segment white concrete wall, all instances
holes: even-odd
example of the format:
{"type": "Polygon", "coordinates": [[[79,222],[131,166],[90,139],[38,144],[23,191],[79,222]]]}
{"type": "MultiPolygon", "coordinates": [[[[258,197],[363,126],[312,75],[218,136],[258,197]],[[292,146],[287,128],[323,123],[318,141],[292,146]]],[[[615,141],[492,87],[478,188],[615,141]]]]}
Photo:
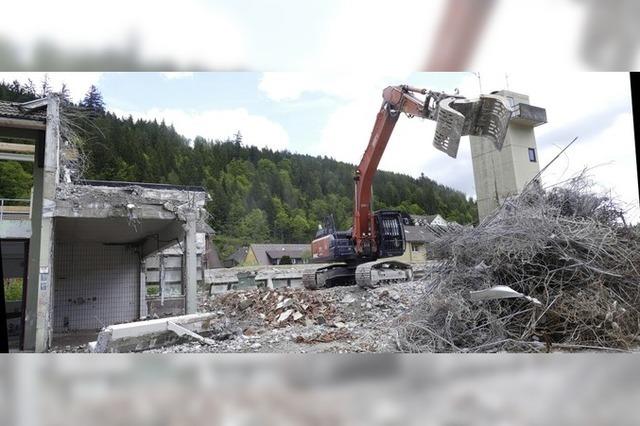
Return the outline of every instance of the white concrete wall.
{"type": "Polygon", "coordinates": [[[57,242],[55,246],[55,282],[53,287],[54,293],[54,332],[61,332],[69,330],[77,330],[98,329],[104,326],[135,320],[138,316],[139,304],[139,296],[140,264],[138,256],[134,249],[119,245],[106,245],[99,243],[57,242]]]}
{"type": "Polygon", "coordinates": [[[446,226],[448,225],[448,223],[443,217],[438,214],[437,214],[435,218],[432,220],[431,225],[446,226]]]}

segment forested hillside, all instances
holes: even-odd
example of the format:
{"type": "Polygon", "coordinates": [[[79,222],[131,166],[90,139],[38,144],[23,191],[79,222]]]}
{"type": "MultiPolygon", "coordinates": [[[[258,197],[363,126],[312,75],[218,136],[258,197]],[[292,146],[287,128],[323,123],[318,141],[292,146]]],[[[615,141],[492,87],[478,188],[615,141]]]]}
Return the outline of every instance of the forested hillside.
{"type": "MultiPolygon", "coordinates": [[[[319,222],[326,215],[333,212],[337,224],[345,229],[350,226],[352,206],[354,166],[325,157],[317,157],[245,146],[242,142],[241,129],[226,141],[213,141],[198,137],[191,141],[178,134],[173,127],[153,121],[122,119],[106,111],[98,89],[92,88],[79,106],[64,102],[82,142],[81,147],[87,160],[83,178],[95,179],[152,182],[205,186],[213,200],[206,206],[211,214],[211,225],[218,233],[221,241],[230,243],[226,251],[233,245],[250,242],[307,242],[312,238],[319,222]]],[[[378,172],[374,182],[375,208],[395,208],[413,214],[439,213],[446,218],[463,223],[473,222],[477,216],[475,203],[462,193],[438,184],[426,177],[415,178],[397,173],[378,172]]],[[[36,97],[37,89],[14,84],[0,84],[0,99],[25,100],[36,97]]],[[[15,164],[0,169],[2,182],[25,181],[25,168],[15,164]]],[[[2,184],[0,197],[14,196],[2,184]]]]}

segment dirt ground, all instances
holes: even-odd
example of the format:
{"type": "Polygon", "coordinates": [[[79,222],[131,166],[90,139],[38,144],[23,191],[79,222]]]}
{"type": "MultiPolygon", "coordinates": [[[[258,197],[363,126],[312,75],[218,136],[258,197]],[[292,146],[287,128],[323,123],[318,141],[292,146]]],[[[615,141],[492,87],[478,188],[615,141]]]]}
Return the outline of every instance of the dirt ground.
{"type": "Polygon", "coordinates": [[[403,315],[425,290],[426,281],[413,281],[405,283],[384,286],[371,290],[363,290],[357,286],[339,287],[312,291],[304,289],[283,288],[271,290],[257,289],[220,294],[201,299],[199,309],[203,312],[216,312],[219,316],[221,325],[216,333],[207,336],[214,340],[213,345],[185,340],[184,343],[146,351],[151,353],[254,352],[285,353],[302,353],[393,352],[397,351],[397,326],[402,320],[403,315]]]}

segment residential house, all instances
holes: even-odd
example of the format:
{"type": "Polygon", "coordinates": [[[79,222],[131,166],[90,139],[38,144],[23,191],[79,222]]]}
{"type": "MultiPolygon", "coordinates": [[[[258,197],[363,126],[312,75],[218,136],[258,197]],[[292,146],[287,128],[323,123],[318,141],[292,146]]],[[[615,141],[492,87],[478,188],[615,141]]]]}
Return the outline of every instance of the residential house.
{"type": "Polygon", "coordinates": [[[441,216],[442,215],[436,214],[430,215],[410,215],[410,216],[415,226],[423,226],[432,225],[446,227],[450,223],[441,216]]]}
{"type": "Polygon", "coordinates": [[[397,259],[409,263],[418,263],[426,261],[426,244],[435,240],[437,236],[430,226],[421,226],[405,225],[404,228],[406,244],[404,254],[397,259]]]}
{"type": "Polygon", "coordinates": [[[229,268],[238,266],[242,265],[247,257],[249,251],[249,247],[245,246],[240,246],[234,253],[227,257],[224,261],[224,267],[229,268]]]}
{"type": "Polygon", "coordinates": [[[423,216],[411,215],[414,224],[405,222],[404,227],[406,245],[404,254],[396,259],[410,263],[419,263],[427,261],[427,245],[432,242],[445,233],[462,226],[454,222],[447,222],[447,225],[443,225],[437,224],[439,215],[423,216]],[[433,224],[428,224],[427,222],[430,218],[433,224]]]}
{"type": "Polygon", "coordinates": [[[241,265],[244,266],[269,265],[277,265],[285,263],[296,264],[307,263],[310,256],[310,244],[251,244],[248,248],[247,253],[241,265]]]}

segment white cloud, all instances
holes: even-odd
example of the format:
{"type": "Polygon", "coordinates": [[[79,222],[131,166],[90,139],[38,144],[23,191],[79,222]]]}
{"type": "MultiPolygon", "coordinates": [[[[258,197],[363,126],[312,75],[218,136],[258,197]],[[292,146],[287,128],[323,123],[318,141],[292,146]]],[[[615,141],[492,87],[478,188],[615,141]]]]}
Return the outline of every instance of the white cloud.
{"type": "MultiPolygon", "coordinates": [[[[595,191],[609,194],[622,203],[624,207],[629,209],[628,218],[636,224],[640,219],[640,206],[635,147],[634,145],[633,118],[631,113],[623,113],[616,116],[609,126],[588,138],[578,140],[544,172],[543,179],[546,184],[553,184],[567,179],[588,168],[588,174],[595,184],[595,191]]],[[[541,165],[545,165],[557,155],[561,147],[546,146],[540,148],[540,155],[541,165]]]]}
{"type": "Polygon", "coordinates": [[[256,146],[260,148],[266,147],[278,150],[286,149],[289,144],[289,136],[283,126],[262,116],[252,114],[243,108],[223,110],[188,111],[173,109],[155,109],[142,112],[133,112],[118,110],[113,110],[114,113],[122,117],[126,117],[130,115],[136,119],[156,120],[160,121],[164,120],[167,125],[173,124],[177,132],[191,139],[200,136],[210,139],[218,139],[223,140],[232,136],[239,130],[243,137],[243,144],[256,146]]]}
{"type": "Polygon", "coordinates": [[[194,73],[192,72],[163,72],[162,75],[166,78],[170,80],[175,80],[180,79],[189,78],[193,77],[194,73]]]}
{"type": "MultiPolygon", "coordinates": [[[[373,90],[369,96],[352,101],[341,107],[331,114],[322,133],[319,149],[320,153],[337,159],[355,164],[359,163],[366,148],[380,107],[382,90],[373,90]]],[[[432,142],[435,126],[433,122],[417,118],[409,119],[403,115],[398,121],[382,158],[379,169],[386,170],[417,176],[422,172],[432,177],[431,169],[425,167],[425,163],[432,157],[437,161],[441,161],[444,155],[432,149],[432,142]]]]}
{"type": "MultiPolygon", "coordinates": [[[[488,93],[495,90],[502,90],[508,86],[510,90],[530,95],[531,104],[545,108],[547,112],[548,123],[536,129],[536,134],[540,136],[593,114],[615,106],[621,106],[630,109],[630,90],[629,77],[627,73],[536,72],[484,72],[480,71],[480,79],[483,93],[488,93]]],[[[469,97],[477,97],[479,93],[479,84],[478,79],[473,73],[468,73],[459,87],[462,95],[469,97]]]]}
{"type": "Polygon", "coordinates": [[[50,86],[52,87],[53,91],[60,91],[63,83],[66,84],[69,90],[71,99],[76,102],[82,99],[91,85],[97,85],[103,73],[97,72],[51,72],[47,73],[43,72],[0,72],[0,81],[10,82],[17,80],[22,84],[27,83],[28,79],[32,80],[38,91],[40,90],[45,76],[48,76],[50,86]]]}
{"type": "Polygon", "coordinates": [[[283,101],[296,100],[304,94],[314,93],[331,96],[346,100],[357,99],[378,87],[384,87],[389,81],[400,80],[407,77],[409,73],[386,73],[360,72],[356,73],[338,72],[267,72],[263,74],[258,89],[262,91],[271,99],[277,101],[283,101]]]}

